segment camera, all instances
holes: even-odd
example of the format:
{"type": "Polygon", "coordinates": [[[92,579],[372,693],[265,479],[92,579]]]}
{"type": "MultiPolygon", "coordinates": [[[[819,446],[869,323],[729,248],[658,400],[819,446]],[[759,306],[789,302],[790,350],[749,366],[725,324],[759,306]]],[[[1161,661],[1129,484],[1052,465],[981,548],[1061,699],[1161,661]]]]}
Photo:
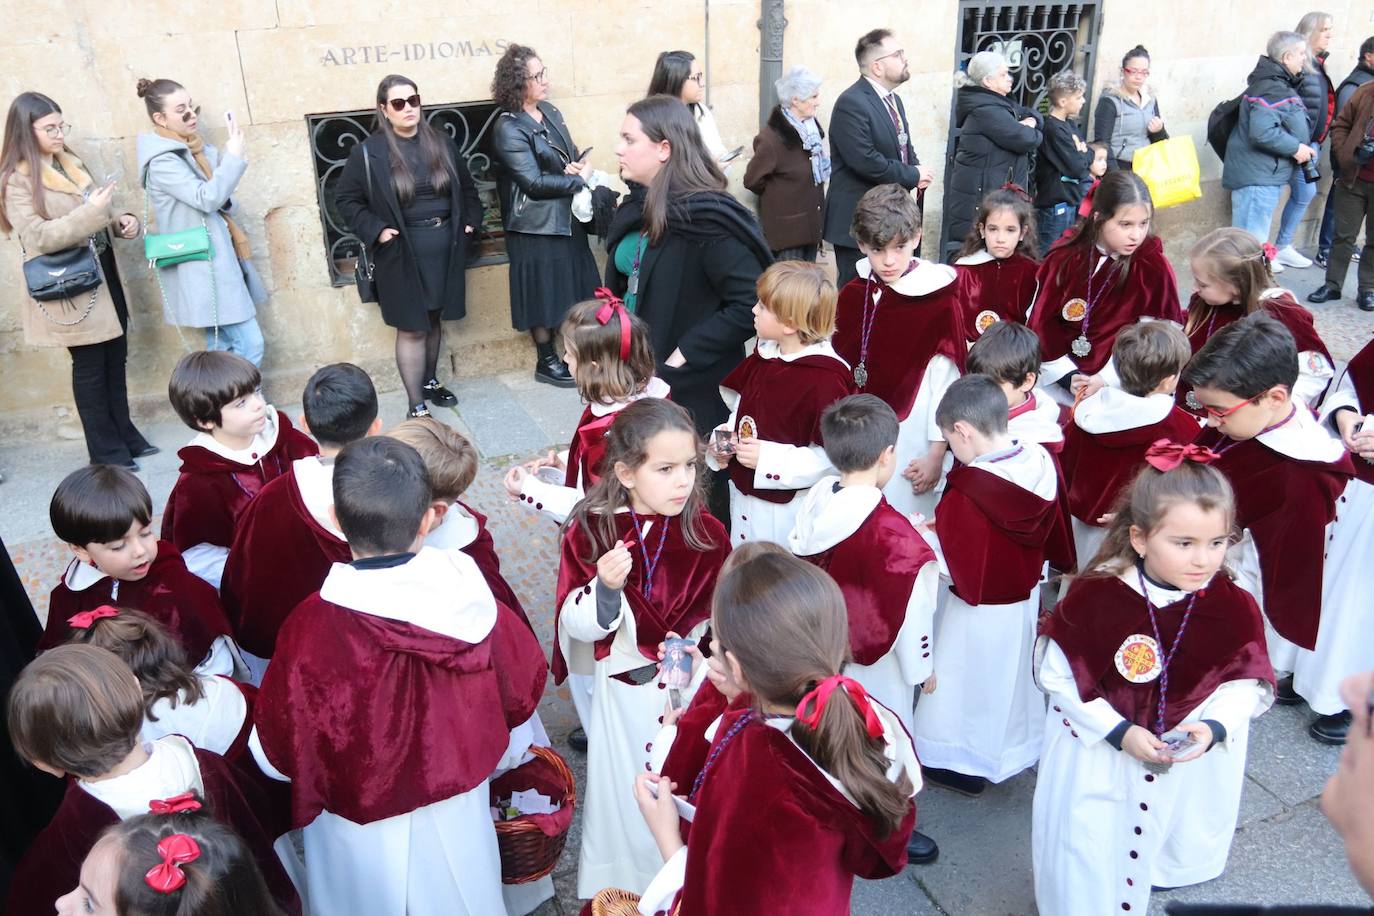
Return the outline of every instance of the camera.
{"type": "Polygon", "coordinates": [[[1302,176],[1307,183],[1317,183],[1321,177],[1319,168],[1315,157],[1301,164],[1302,176]]]}

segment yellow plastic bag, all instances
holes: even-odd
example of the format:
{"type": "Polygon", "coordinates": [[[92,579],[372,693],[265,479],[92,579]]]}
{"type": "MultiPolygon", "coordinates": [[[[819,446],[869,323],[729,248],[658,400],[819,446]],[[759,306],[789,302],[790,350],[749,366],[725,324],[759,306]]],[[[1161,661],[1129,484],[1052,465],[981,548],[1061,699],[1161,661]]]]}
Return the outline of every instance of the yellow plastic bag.
{"type": "Polygon", "coordinates": [[[1192,136],[1180,136],[1159,141],[1135,151],[1132,170],[1142,178],[1149,189],[1156,209],[1166,208],[1201,198],[1200,169],[1192,136]]]}

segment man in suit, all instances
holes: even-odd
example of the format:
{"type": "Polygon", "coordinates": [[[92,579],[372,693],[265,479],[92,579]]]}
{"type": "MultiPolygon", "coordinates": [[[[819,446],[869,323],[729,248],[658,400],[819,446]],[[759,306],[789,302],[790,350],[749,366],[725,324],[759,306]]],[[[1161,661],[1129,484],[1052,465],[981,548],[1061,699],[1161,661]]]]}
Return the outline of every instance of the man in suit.
{"type": "Polygon", "coordinates": [[[926,188],[935,177],[932,168],[920,164],[911,143],[910,128],[902,102],[894,90],[911,77],[905,53],[888,30],[876,29],[860,38],[854,51],[861,77],[836,98],[829,127],[832,163],[832,175],[828,191],[823,238],[834,246],[839,287],[856,277],[855,265],[862,255],[849,231],[853,213],[861,196],[876,185],[896,183],[909,190],[926,188]]]}

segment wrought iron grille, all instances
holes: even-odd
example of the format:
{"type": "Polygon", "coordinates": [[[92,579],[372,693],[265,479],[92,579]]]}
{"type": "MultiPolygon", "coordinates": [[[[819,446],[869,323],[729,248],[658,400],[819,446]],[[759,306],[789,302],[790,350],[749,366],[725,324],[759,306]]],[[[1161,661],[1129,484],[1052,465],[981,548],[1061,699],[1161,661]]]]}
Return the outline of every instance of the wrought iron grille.
{"type": "MultiPolygon", "coordinates": [[[[307,116],[327,262],[332,285],[340,286],[352,284],[360,243],[340,217],[335,201],[337,185],[351,149],[376,130],[376,111],[368,110],[307,116]]],[[[427,106],[423,109],[429,124],[453,137],[468,166],[478,190],[484,213],[483,225],[478,229],[476,256],[469,260],[467,267],[506,262],[506,251],[500,204],[492,171],[491,126],[500,111],[491,101],[464,104],[427,106]]]]}

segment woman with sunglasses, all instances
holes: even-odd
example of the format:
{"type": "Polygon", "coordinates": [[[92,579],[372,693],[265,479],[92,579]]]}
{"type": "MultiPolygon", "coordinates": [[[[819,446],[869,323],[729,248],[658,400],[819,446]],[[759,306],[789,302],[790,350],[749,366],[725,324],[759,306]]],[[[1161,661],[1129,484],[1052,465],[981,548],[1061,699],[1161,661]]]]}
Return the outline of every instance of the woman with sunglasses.
{"type": "Polygon", "coordinates": [[[365,247],[371,259],[378,302],[384,322],[396,330],[395,354],[399,375],[406,392],[409,418],[430,416],[426,402],[452,408],[458,400],[436,377],[442,340],[441,320],[456,320],[465,317],[465,274],[469,244],[482,220],[481,203],[465,159],[452,137],[432,127],[423,115],[420,96],[414,81],[396,74],[383,77],[376,90],[377,130],[351,150],[341,175],[335,199],[341,217],[365,247]]]}
{"type": "Polygon", "coordinates": [[[585,188],[592,171],[586,151],[579,152],[560,111],[546,100],[550,90],[548,70],[533,48],[512,43],[497,63],[491,85],[492,97],[502,112],[492,127],[498,186],[508,253],[511,319],[514,329],[529,332],[537,348],[535,380],[560,387],[574,387],[575,382],[552,339],[572,304],[590,298],[600,283],[586,228],[572,213],[572,198],[585,188]]]}
{"type": "Polygon", "coordinates": [[[679,99],[688,106],[699,129],[703,143],[716,162],[728,173],[728,165],[722,162],[728,151],[711,110],[705,103],[705,74],[695,63],[695,56],[686,50],[664,51],[658,56],[646,96],[669,95],[679,99]]]}
{"type": "Polygon", "coordinates": [[[222,150],[208,143],[198,131],[200,110],[182,84],[168,79],[138,80],[137,95],[144,100],[154,131],[137,135],[137,152],[140,178],[154,222],[148,231],[166,235],[204,226],[209,234],[211,257],[207,260],[191,260],[157,270],[167,324],[203,329],[206,349],[230,350],[260,366],[264,350],[263,336],[256,317],[256,308],[267,302],[267,290],[253,265],[249,240],[239,221],[241,215],[233,196],[247,169],[244,134],[229,112],[225,116],[229,134],[222,150]]]}
{"type": "Polygon", "coordinates": [[[70,130],[57,103],[41,93],[25,92],[16,97],[8,110],[0,159],[0,229],[19,238],[25,260],[89,244],[97,251],[102,283],[93,291],[66,301],[41,302],[28,298],[21,312],[25,343],[37,347],[67,347],[72,358],[72,387],[91,462],[113,464],[137,471],[136,458],[157,453],[130,420],[126,383],[128,307],[110,241],[112,237],[132,240],[140,231],[137,217],[112,210],[113,179],[98,183],[64,142],[70,130]]]}
{"type": "Polygon", "coordinates": [[[1122,62],[1120,83],[1104,90],[1094,113],[1094,141],[1107,144],[1109,169],[1131,169],[1135,150],[1168,137],[1157,99],[1149,93],[1145,83],[1150,75],[1151,60],[1148,51],[1138,44],[1124,55],[1122,62]]]}

